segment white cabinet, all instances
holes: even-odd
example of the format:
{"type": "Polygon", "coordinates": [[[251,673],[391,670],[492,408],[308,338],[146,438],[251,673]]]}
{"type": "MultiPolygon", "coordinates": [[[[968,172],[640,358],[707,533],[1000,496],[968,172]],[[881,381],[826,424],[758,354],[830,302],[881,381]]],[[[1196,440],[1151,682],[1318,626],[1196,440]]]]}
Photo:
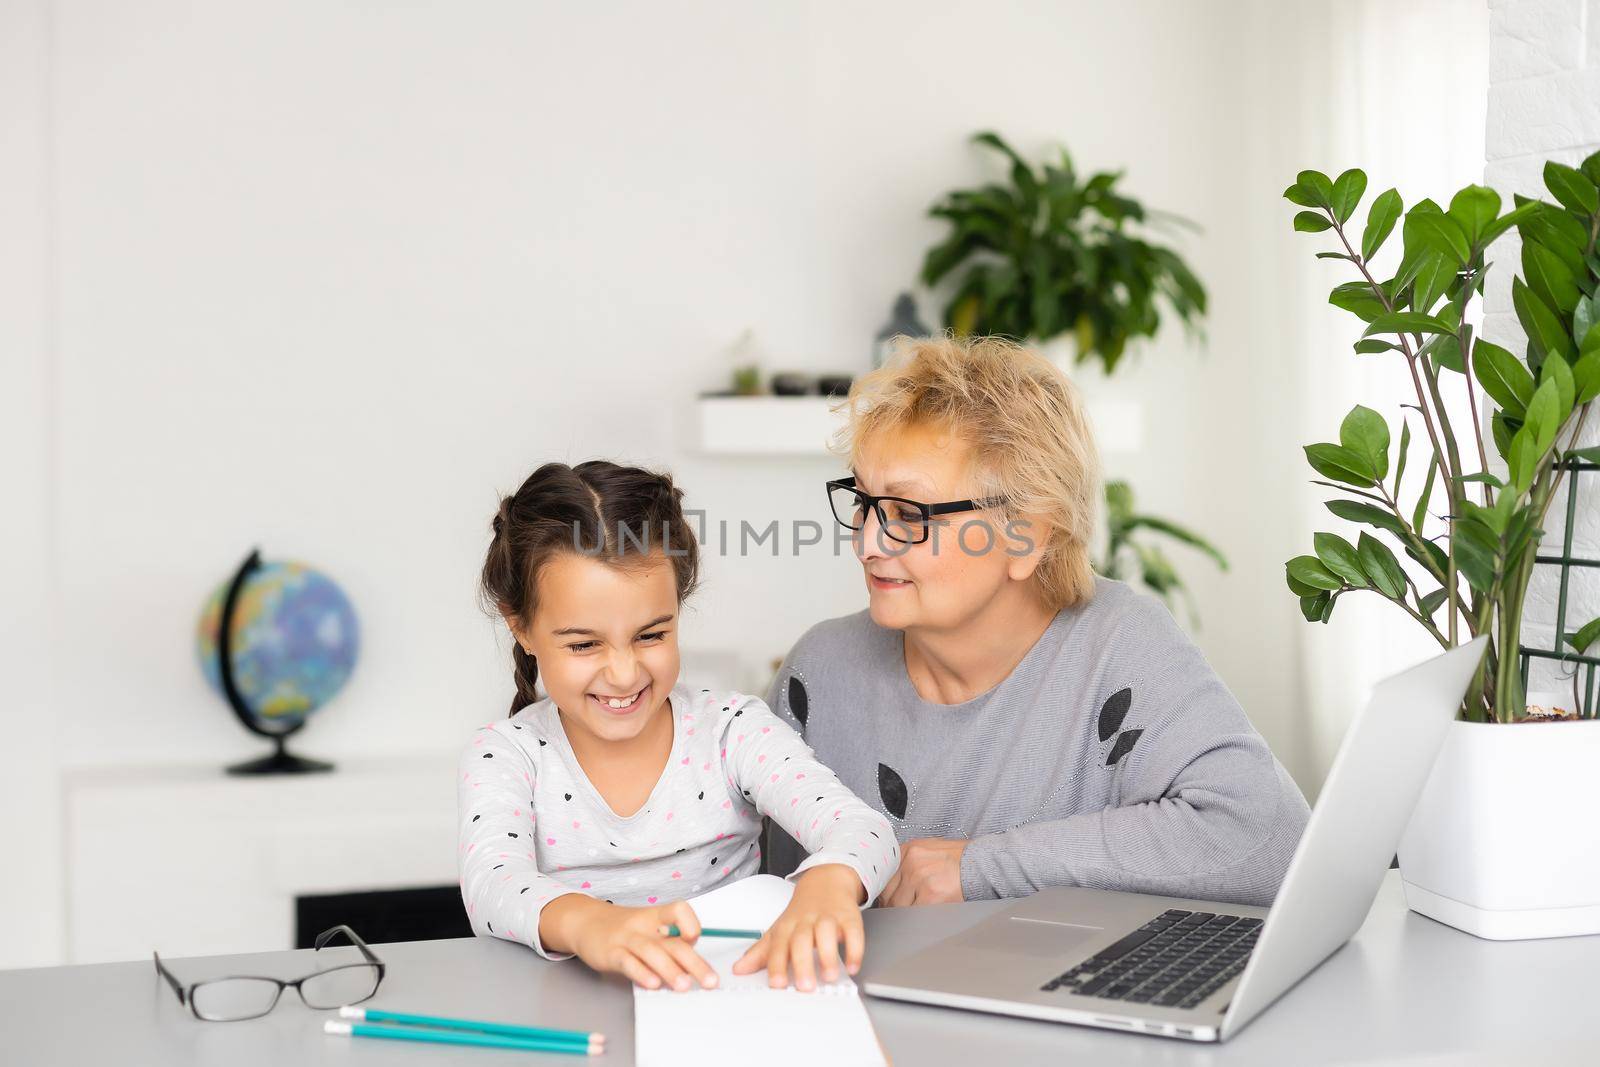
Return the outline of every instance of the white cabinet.
{"type": "Polygon", "coordinates": [[[64,781],[68,963],[148,958],[153,949],[175,956],[275,950],[293,947],[294,899],[300,895],[455,884],[455,751],[435,758],[341,763],[333,773],[288,777],[229,778],[218,768],[93,769],[70,772],[64,781]]]}

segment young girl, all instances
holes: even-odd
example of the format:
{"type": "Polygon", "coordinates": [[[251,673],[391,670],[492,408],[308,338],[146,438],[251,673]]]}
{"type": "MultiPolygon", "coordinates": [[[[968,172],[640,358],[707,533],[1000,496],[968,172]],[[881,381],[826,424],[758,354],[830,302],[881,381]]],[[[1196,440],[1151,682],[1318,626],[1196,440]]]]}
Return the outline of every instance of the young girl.
{"type": "Polygon", "coordinates": [[[761,816],[771,816],[812,855],[791,876],[796,886],[789,908],[734,968],[740,975],[767,966],[770,984],[808,989],[838,976],[842,940],[846,970],[856,974],[864,948],[860,909],[874,899],[897,868],[899,849],[888,820],[844,788],[794,732],[755,697],[680,685],[677,631],[682,603],[696,583],[698,549],[669,476],[593,460],[576,466],[546,463],[501,503],[482,576],[482,592],[513,632],[516,691],[511,718],[480,728],[462,756],[459,787],[459,861],[464,902],[475,931],[527,944],[549,959],[579,957],[597,970],[619,972],[646,988],[715,986],[716,974],[692,948],[701,927],[685,899],[758,871],[761,816]],[[549,696],[538,700],[534,682],[541,677],[549,696]]]}

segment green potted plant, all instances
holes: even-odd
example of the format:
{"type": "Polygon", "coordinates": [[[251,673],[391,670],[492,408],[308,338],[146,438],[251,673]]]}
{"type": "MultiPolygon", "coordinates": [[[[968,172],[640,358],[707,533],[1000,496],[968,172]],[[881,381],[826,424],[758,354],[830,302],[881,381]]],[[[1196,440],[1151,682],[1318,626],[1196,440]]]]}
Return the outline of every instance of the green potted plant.
{"type": "Polygon", "coordinates": [[[1217,548],[1199,534],[1170,520],[1138,512],[1133,491],[1126,481],[1111,480],[1105,487],[1107,539],[1105,555],[1095,565],[1095,571],[1107,577],[1125,581],[1136,579],[1173,609],[1178,598],[1184,600],[1191,625],[1199,625],[1193,599],[1175,567],[1161,545],[1149,539],[1148,535],[1154,534],[1188,546],[1211,558],[1222,571],[1228,570],[1227,560],[1217,548]]]}
{"type": "MultiPolygon", "coordinates": [[[[1151,240],[1148,232],[1156,227],[1190,225],[1174,214],[1152,211],[1116,190],[1122,172],[1097,172],[1081,181],[1065,149],[1056,162],[1034,168],[996,133],[977,133],[972,141],[1002,154],[1010,164],[1010,184],[993,183],[947,193],[928,213],[950,224],[950,234],[926,253],[920,278],[929,288],[953,281],[953,290],[943,308],[943,324],[956,335],[991,334],[1031,340],[1046,346],[1059,339],[1073,344],[1076,364],[1097,361],[1107,376],[1116,371],[1131,341],[1156,335],[1164,306],[1189,330],[1197,331],[1206,309],[1206,290],[1175,250],[1151,240]]],[[[1175,596],[1188,596],[1181,577],[1160,547],[1136,535],[1154,532],[1200,550],[1226,570],[1224,556],[1201,536],[1171,521],[1134,512],[1131,488],[1114,480],[1106,485],[1107,549],[1096,569],[1109,578],[1139,581],[1171,606],[1175,596]]],[[[1190,601],[1190,620],[1197,621],[1190,601]]]]}
{"type": "Polygon", "coordinates": [[[1075,341],[1077,362],[1099,359],[1107,375],[1115,370],[1131,340],[1157,334],[1163,304],[1187,327],[1197,329],[1206,309],[1207,292],[1175,250],[1149,240],[1145,232],[1157,225],[1190,225],[1176,215],[1152,211],[1116,190],[1122,172],[1097,172],[1081,182],[1064,148],[1057,162],[1035,169],[994,132],[979,132],[972,140],[1002,153],[1010,162],[1010,185],[997,183],[951,191],[928,212],[950,224],[951,233],[925,254],[920,280],[932,288],[960,270],[953,292],[944,306],[944,324],[958,335],[1002,335],[1045,342],[1069,333],[1075,341]]]}
{"type": "MultiPolygon", "coordinates": [[[[1407,210],[1393,188],[1373,198],[1359,234],[1351,223],[1367,187],[1364,173],[1303,171],[1283,195],[1299,207],[1293,228],[1329,239],[1318,257],[1338,261],[1354,278],[1333,288],[1328,300],[1364,322],[1356,354],[1404,361],[1413,387],[1402,402],[1398,436],[1381,413],[1359,404],[1343,419],[1337,441],[1305,446],[1316,484],[1335,490],[1327,510],[1360,528],[1354,542],[1332,531],[1314,534],[1313,552],[1287,561],[1287,581],[1308,621],[1327,622],[1344,595],[1377,595],[1404,612],[1445,649],[1484,634],[1490,643],[1400,849],[1401,873],[1411,908],[1484,937],[1509,938],[1600,932],[1600,851],[1587,813],[1589,780],[1600,763],[1600,721],[1585,719],[1528,726],[1520,640],[1525,598],[1552,502],[1575,462],[1600,458],[1600,450],[1576,447],[1600,387],[1600,253],[1600,152],[1576,168],[1548,162],[1543,178],[1555,203],[1518,197],[1509,211],[1492,189],[1468,185],[1444,207],[1425,199],[1407,210]],[[1483,289],[1491,243],[1514,228],[1521,239],[1521,274],[1512,278],[1512,303],[1527,337],[1522,356],[1475,335],[1467,310],[1483,289]],[[1392,274],[1372,265],[1397,227],[1402,247],[1392,274]],[[1445,397],[1464,393],[1471,422],[1453,421],[1445,397]],[[1422,452],[1407,466],[1413,440],[1422,452]]],[[[1597,632],[1591,623],[1572,642],[1580,653],[1597,632]]]]}

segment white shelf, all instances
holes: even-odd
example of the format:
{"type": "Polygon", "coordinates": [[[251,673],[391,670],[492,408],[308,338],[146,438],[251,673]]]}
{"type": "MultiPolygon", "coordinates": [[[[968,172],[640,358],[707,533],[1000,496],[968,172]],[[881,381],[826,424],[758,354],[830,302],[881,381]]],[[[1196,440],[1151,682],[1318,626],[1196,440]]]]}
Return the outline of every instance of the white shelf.
{"type": "Polygon", "coordinates": [[[829,439],[844,425],[843,412],[829,411],[842,400],[820,396],[730,396],[699,398],[696,403],[698,447],[703,453],[721,455],[750,455],[826,456],[829,439]]]}
{"type": "MultiPolygon", "coordinates": [[[[732,456],[827,456],[827,444],[846,422],[841,399],[817,396],[731,396],[699,398],[696,402],[697,447],[704,454],[732,456]]],[[[1102,456],[1138,453],[1143,443],[1143,405],[1136,400],[1109,396],[1091,399],[1086,406],[1102,456]]]]}

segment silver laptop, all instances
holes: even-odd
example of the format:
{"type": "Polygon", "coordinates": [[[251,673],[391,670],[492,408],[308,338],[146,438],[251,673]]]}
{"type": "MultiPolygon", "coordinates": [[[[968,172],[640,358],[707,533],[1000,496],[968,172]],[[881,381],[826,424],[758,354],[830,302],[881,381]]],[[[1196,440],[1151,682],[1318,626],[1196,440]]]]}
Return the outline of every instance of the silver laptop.
{"type": "Polygon", "coordinates": [[[1272,909],[1198,900],[1072,888],[1049,889],[1020,900],[976,926],[891,966],[863,986],[872,996],[1204,1041],[1228,1039],[1346,942],[1363,923],[1488,639],[1481,637],[1377,684],[1369,704],[1350,725],[1272,909]]]}

